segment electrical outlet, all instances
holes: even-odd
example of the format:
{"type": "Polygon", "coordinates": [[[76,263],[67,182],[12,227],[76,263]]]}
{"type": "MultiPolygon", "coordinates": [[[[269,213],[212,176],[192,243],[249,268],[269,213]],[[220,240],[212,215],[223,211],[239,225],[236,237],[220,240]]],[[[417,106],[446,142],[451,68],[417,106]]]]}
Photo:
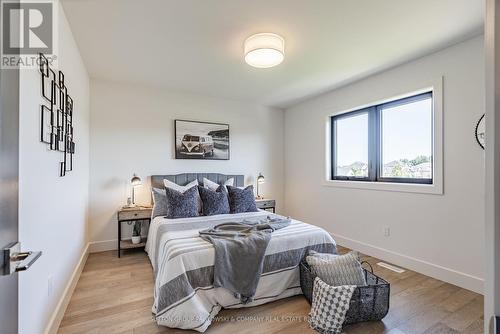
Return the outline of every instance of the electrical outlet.
{"type": "Polygon", "coordinates": [[[49,297],[52,295],[53,289],[53,278],[50,274],[47,279],[47,293],[49,297]]]}
{"type": "Polygon", "coordinates": [[[390,235],[390,227],[388,226],[384,226],[383,229],[383,233],[385,237],[389,237],[390,235]]]}

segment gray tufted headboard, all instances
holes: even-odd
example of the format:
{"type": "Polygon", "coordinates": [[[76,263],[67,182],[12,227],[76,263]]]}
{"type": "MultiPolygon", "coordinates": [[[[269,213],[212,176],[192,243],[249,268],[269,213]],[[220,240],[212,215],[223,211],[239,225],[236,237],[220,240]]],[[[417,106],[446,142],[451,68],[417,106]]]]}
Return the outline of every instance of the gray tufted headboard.
{"type": "Polygon", "coordinates": [[[169,175],[151,175],[151,187],[163,189],[164,185],[163,180],[167,179],[179,185],[183,186],[196,179],[199,181],[200,185],[203,183],[203,178],[206,178],[216,183],[220,184],[226,181],[227,179],[234,178],[235,182],[234,186],[240,187],[244,186],[244,175],[228,175],[216,173],[181,173],[183,174],[169,175]]]}

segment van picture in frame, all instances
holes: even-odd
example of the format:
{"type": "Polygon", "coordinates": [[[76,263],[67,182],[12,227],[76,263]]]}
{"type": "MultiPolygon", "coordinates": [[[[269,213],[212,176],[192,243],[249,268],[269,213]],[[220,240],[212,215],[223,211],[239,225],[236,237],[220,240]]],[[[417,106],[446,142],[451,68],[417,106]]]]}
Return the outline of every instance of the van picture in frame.
{"type": "Polygon", "coordinates": [[[229,124],[196,121],[180,120],[174,120],[175,134],[175,159],[191,159],[214,160],[229,160],[230,154],[229,124]]]}

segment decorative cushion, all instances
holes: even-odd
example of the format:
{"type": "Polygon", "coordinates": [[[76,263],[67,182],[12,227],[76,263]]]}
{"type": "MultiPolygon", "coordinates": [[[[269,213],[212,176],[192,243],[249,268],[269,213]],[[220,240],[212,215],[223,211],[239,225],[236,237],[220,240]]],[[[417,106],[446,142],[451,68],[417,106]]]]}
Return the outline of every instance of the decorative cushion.
{"type": "Polygon", "coordinates": [[[175,190],[180,192],[184,192],[189,189],[193,187],[198,186],[198,180],[194,180],[186,185],[185,186],[181,186],[169,180],[165,179],[163,181],[166,188],[174,189],[175,190]]]}
{"type": "MultiPolygon", "coordinates": [[[[217,183],[210,180],[206,178],[203,178],[203,187],[209,189],[213,191],[217,191],[220,185],[220,184],[217,183]]],[[[234,178],[229,178],[222,184],[227,191],[226,185],[227,186],[233,186],[234,184],[234,178]]]]}
{"type": "Polygon", "coordinates": [[[253,186],[251,185],[243,189],[237,188],[238,187],[227,186],[228,193],[229,195],[229,199],[230,213],[255,212],[258,211],[254,197],[253,186]]]}
{"type": "Polygon", "coordinates": [[[311,251],[306,258],[306,262],[309,264],[312,273],[322,279],[326,283],[333,286],[348,285],[352,285],[361,286],[366,285],[366,281],[363,270],[359,261],[359,256],[357,252],[350,252],[344,255],[324,254],[318,253],[311,251]]]}
{"type": "Polygon", "coordinates": [[[166,216],[167,214],[167,202],[166,193],[164,189],[152,188],[153,205],[152,214],[152,219],[158,216],[166,216]]]}
{"type": "Polygon", "coordinates": [[[167,212],[166,217],[170,219],[179,218],[195,217],[199,215],[198,204],[199,196],[197,187],[192,187],[187,190],[183,192],[178,191],[170,188],[165,188],[166,197],[168,205],[167,206],[167,212]]]}
{"type": "Polygon", "coordinates": [[[311,249],[307,255],[309,256],[313,256],[318,259],[320,259],[326,261],[330,260],[341,255],[338,254],[326,253],[315,252],[317,251],[311,249]]]}
{"type": "Polygon", "coordinates": [[[230,213],[229,203],[226,187],[221,184],[216,191],[203,187],[199,187],[199,191],[203,204],[203,214],[207,216],[215,215],[220,214],[226,214],[230,213]]]}
{"type": "Polygon", "coordinates": [[[342,325],[345,319],[345,316],[350,306],[350,301],[356,286],[352,285],[331,286],[322,281],[319,277],[316,277],[314,283],[312,305],[309,315],[309,321],[310,327],[321,333],[342,333],[342,325]]]}
{"type": "MultiPolygon", "coordinates": [[[[194,180],[184,186],[181,186],[173,182],[166,179],[163,180],[165,187],[165,188],[169,188],[183,193],[184,192],[189,189],[193,187],[197,187],[199,185],[198,180],[194,180]]],[[[198,211],[201,215],[202,209],[202,203],[201,199],[198,194],[198,211]]]]}

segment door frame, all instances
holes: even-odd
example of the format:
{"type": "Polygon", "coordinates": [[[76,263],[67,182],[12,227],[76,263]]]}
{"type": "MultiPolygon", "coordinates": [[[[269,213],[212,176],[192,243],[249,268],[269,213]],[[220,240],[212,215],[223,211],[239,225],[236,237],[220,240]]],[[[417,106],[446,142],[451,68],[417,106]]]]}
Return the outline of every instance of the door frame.
{"type": "Polygon", "coordinates": [[[494,333],[496,319],[495,315],[500,315],[500,0],[486,0],[485,25],[485,54],[486,65],[485,74],[486,84],[485,88],[486,116],[485,175],[486,208],[485,217],[485,278],[484,295],[485,299],[484,310],[484,333],[489,334],[494,333]],[[499,135],[495,132],[499,128],[499,135]]]}

